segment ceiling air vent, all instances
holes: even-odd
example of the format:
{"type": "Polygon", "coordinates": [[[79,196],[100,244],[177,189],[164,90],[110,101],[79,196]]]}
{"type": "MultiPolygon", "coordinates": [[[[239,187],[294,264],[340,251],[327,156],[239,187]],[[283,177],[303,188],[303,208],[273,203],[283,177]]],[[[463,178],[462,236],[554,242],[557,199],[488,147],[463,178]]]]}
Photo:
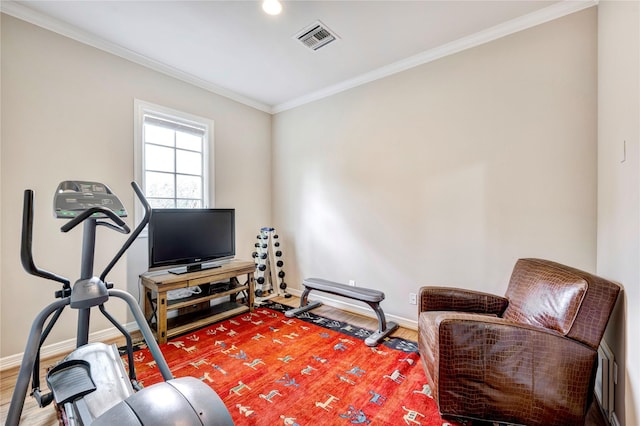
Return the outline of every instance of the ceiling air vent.
{"type": "Polygon", "coordinates": [[[307,47],[313,50],[317,50],[338,39],[338,36],[325,25],[319,21],[317,21],[296,34],[294,38],[298,40],[307,47]]]}

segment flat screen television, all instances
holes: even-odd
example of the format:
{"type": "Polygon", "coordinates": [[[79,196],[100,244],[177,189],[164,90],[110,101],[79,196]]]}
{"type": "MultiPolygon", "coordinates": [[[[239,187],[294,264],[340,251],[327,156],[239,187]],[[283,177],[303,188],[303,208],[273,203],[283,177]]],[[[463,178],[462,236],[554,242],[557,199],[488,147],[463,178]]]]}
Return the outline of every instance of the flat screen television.
{"type": "Polygon", "coordinates": [[[149,223],[148,234],[149,256],[149,269],[154,270],[171,268],[169,272],[178,274],[221,266],[222,261],[232,259],[235,255],[235,209],[153,209],[149,223]]]}

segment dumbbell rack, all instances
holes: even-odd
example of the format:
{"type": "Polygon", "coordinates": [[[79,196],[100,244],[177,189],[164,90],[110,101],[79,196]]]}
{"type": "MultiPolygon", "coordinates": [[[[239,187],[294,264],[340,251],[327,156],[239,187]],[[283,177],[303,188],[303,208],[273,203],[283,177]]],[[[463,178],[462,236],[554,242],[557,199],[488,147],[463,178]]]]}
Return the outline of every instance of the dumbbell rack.
{"type": "Polygon", "coordinates": [[[279,237],[276,233],[275,228],[269,227],[262,227],[257,237],[258,241],[255,245],[256,249],[252,255],[256,264],[255,279],[255,294],[257,303],[276,296],[291,297],[286,291],[287,285],[284,280],[285,274],[282,268],[284,264],[282,257],[282,250],[280,246],[279,237]]]}

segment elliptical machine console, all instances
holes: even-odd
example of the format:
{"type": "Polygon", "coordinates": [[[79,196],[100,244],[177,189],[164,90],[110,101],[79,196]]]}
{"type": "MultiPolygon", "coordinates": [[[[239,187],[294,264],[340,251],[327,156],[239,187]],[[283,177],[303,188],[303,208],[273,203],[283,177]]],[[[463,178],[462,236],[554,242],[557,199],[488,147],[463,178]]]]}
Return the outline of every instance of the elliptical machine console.
{"type": "Polygon", "coordinates": [[[34,192],[25,189],[22,230],[21,261],[25,270],[30,274],[61,283],[62,289],[54,293],[56,300],[39,313],[32,325],[8,413],[6,425],[18,425],[21,416],[30,379],[33,396],[42,408],[54,400],[66,425],[140,425],[177,424],[200,425],[234,425],[230,415],[219,396],[209,387],[194,377],[174,378],[134,297],[127,292],[113,288],[113,284],[105,281],[107,275],[148,223],[152,210],[138,185],[132,181],[133,189],[144,209],[144,217],[133,233],[122,219],[128,215],[122,203],[106,185],[97,182],[79,181],[64,181],[58,186],[54,199],[54,213],[57,218],[69,220],[61,227],[61,232],[69,232],[82,222],[84,226],[80,277],[72,286],[67,278],[36,267],[32,255],[33,209],[34,192]],[[50,392],[44,393],[40,390],[39,375],[40,349],[66,306],[78,311],[76,349],[47,373],[47,382],[50,392]],[[132,339],[128,332],[106,310],[104,305],[112,298],[121,299],[127,304],[155,361],[164,381],[143,389],[138,385],[135,374],[132,339]],[[88,342],[91,310],[96,307],[126,338],[128,365],[127,373],[115,345],[88,342]],[[98,225],[125,234],[131,234],[99,276],[93,276],[96,233],[98,225]]]}

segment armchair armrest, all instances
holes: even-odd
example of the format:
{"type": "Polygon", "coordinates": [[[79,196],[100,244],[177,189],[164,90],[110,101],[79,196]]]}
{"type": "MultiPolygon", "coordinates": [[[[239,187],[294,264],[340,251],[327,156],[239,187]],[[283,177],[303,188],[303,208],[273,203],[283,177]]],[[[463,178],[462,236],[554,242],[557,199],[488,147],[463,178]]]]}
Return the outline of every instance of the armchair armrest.
{"type": "Polygon", "coordinates": [[[580,425],[590,401],[585,399],[592,389],[598,353],[588,346],[550,330],[533,326],[514,323],[504,319],[489,316],[448,312],[427,312],[420,315],[419,324],[419,346],[425,371],[437,390],[434,394],[443,415],[481,418],[487,420],[500,419],[509,423],[535,425],[580,425]]]}
{"type": "Polygon", "coordinates": [[[426,286],[420,288],[419,295],[419,313],[430,311],[453,311],[486,314],[501,316],[508,304],[508,299],[495,295],[478,291],[455,288],[443,287],[426,286]]]}

